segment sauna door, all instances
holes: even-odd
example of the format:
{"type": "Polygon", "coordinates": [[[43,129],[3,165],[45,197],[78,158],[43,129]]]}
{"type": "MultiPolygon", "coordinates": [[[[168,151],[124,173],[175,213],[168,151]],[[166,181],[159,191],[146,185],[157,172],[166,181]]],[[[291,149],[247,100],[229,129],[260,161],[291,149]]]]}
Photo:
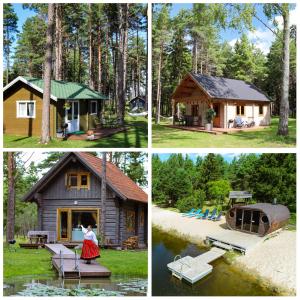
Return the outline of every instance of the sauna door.
{"type": "Polygon", "coordinates": [[[243,213],[244,211],[243,221],[243,225],[242,229],[245,231],[251,231],[251,223],[252,211],[250,210],[244,210],[243,213]]]}
{"type": "Polygon", "coordinates": [[[236,229],[240,230],[242,229],[243,215],[243,210],[241,209],[236,209],[236,229]]]}

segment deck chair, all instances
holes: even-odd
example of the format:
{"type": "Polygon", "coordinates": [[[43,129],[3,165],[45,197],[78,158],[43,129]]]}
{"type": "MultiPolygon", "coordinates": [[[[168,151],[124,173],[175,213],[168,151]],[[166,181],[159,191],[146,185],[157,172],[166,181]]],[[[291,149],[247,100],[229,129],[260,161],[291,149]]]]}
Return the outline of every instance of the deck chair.
{"type": "Polygon", "coordinates": [[[202,217],[202,219],[207,219],[209,214],[209,211],[208,208],[202,217]]]}
{"type": "Polygon", "coordinates": [[[201,213],[202,209],[199,209],[195,212],[191,213],[187,215],[185,216],[187,217],[191,217],[189,218],[194,217],[198,215],[201,213]]]}
{"type": "Polygon", "coordinates": [[[220,221],[222,216],[222,212],[218,212],[220,213],[216,216],[210,219],[213,221],[220,221]]]}
{"type": "Polygon", "coordinates": [[[203,216],[207,214],[208,216],[209,212],[209,209],[207,209],[203,212],[205,213],[201,213],[196,216],[197,219],[201,219],[203,216]]]}
{"type": "Polygon", "coordinates": [[[238,128],[242,128],[244,125],[244,123],[240,116],[237,116],[234,120],[234,127],[238,128]]]}
{"type": "Polygon", "coordinates": [[[214,217],[215,217],[216,213],[217,215],[217,210],[218,209],[214,208],[211,213],[208,217],[207,219],[210,220],[214,217]]]}
{"type": "Polygon", "coordinates": [[[188,212],[182,213],[182,216],[186,216],[187,215],[195,212],[196,210],[197,209],[193,208],[188,212]]]}

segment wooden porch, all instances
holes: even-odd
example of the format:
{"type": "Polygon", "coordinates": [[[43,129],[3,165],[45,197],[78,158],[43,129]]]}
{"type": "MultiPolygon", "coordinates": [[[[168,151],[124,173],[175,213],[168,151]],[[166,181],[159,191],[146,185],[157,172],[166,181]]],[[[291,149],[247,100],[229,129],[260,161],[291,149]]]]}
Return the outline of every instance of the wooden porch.
{"type": "Polygon", "coordinates": [[[248,127],[240,128],[219,128],[215,127],[211,130],[213,131],[204,130],[206,129],[202,126],[194,126],[174,125],[166,125],[166,126],[171,128],[185,130],[187,131],[202,132],[217,135],[224,134],[228,134],[232,133],[243,132],[258,131],[264,129],[269,127],[267,126],[257,126],[246,128],[248,127]]]}

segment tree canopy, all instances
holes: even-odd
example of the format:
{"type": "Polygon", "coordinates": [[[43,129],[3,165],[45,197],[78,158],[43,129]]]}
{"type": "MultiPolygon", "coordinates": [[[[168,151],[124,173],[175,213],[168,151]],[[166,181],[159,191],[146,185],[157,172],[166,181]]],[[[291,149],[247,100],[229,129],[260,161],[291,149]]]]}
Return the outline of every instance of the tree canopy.
{"type": "Polygon", "coordinates": [[[164,206],[176,207],[182,211],[186,211],[191,208],[200,208],[206,205],[210,206],[212,205],[226,209],[228,204],[228,198],[230,190],[250,191],[253,195],[253,202],[261,202],[272,203],[276,197],[277,202],[288,206],[291,211],[295,213],[296,205],[296,155],[288,153],[242,154],[235,157],[231,162],[227,162],[222,155],[210,153],[203,158],[198,156],[197,160],[192,160],[187,154],[185,157],[181,154],[171,154],[166,160],[162,160],[159,154],[154,154],[152,160],[152,196],[153,202],[159,205],[164,206]]]}

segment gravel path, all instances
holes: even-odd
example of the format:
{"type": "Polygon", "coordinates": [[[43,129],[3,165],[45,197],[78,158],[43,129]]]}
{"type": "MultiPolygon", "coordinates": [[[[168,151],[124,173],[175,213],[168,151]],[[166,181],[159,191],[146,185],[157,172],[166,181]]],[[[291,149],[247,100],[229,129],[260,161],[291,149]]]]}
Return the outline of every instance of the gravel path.
{"type": "MultiPolygon", "coordinates": [[[[289,293],[296,294],[296,232],[288,231],[281,231],[276,235],[260,243],[245,256],[239,256],[236,261],[244,268],[246,268],[253,273],[257,274],[281,290],[289,291],[289,293]]],[[[179,213],[152,206],[152,224],[161,228],[166,231],[176,231],[181,235],[188,236],[192,242],[196,242],[201,243],[205,239],[207,235],[225,232],[225,218],[218,222],[214,222],[207,220],[198,220],[194,218],[183,218],[179,213]]]]}

